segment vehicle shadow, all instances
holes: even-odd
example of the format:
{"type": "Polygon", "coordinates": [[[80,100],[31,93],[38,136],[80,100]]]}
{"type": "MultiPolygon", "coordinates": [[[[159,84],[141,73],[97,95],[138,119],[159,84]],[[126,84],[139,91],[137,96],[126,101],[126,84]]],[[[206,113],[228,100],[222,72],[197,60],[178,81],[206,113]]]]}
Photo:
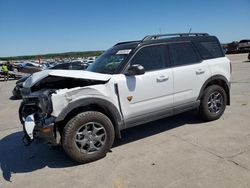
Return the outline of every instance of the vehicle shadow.
{"type": "MultiPolygon", "coordinates": [[[[45,167],[56,168],[64,168],[72,166],[76,166],[80,164],[75,162],[68,158],[61,147],[49,147],[45,144],[33,142],[29,147],[24,146],[22,142],[23,133],[20,131],[9,135],[0,140],[0,165],[2,173],[3,178],[7,181],[11,181],[11,177],[13,173],[26,173],[41,169],[45,167]]],[[[167,118],[135,127],[122,131],[122,139],[115,141],[113,148],[144,138],[164,132],[178,127],[187,124],[196,124],[201,122],[195,112],[188,112],[183,114],[177,115],[173,117],[167,118]]]]}
{"type": "Polygon", "coordinates": [[[2,172],[3,178],[7,181],[11,181],[11,177],[13,173],[26,173],[41,169],[47,166],[53,168],[61,168],[78,165],[76,163],[69,159],[63,151],[61,147],[49,147],[45,144],[33,142],[30,146],[26,147],[22,142],[23,132],[19,132],[13,133],[1,139],[0,144],[0,165],[2,172]]]}
{"type": "Polygon", "coordinates": [[[118,139],[114,142],[113,147],[113,148],[122,145],[141,139],[161,133],[187,124],[199,124],[203,122],[199,117],[196,111],[191,111],[189,112],[188,112],[176,115],[175,116],[166,118],[152,122],[138,126],[127,129],[121,131],[122,137],[122,139],[118,139]]]}
{"type": "Polygon", "coordinates": [[[17,100],[22,100],[20,99],[19,99],[14,96],[10,96],[9,99],[10,100],[16,101],[17,100]]]}

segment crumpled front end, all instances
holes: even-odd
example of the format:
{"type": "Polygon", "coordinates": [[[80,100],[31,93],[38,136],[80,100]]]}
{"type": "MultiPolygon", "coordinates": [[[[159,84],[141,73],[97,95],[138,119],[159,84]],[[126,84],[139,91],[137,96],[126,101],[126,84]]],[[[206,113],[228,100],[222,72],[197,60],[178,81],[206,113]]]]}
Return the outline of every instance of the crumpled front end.
{"type": "MultiPolygon", "coordinates": [[[[69,103],[75,100],[84,96],[91,96],[97,92],[94,88],[90,89],[91,86],[95,85],[96,88],[102,87],[108,80],[109,76],[85,72],[85,76],[87,75],[91,78],[92,74],[95,76],[99,76],[100,80],[92,78],[92,79],[84,79],[84,76],[75,75],[70,72],[66,74],[65,71],[58,71],[53,73],[54,75],[51,75],[43,73],[41,79],[34,75],[25,81],[22,91],[23,101],[20,107],[19,112],[20,120],[23,126],[24,132],[25,133],[24,140],[25,144],[29,144],[32,140],[37,139],[42,139],[46,142],[55,145],[60,144],[60,140],[61,140],[59,131],[57,129],[56,122],[56,118],[69,103]],[[56,73],[62,75],[55,75],[56,73]]],[[[80,74],[78,72],[73,72],[76,73],[80,74]]],[[[46,73],[51,73],[47,71],[46,73]]],[[[79,72],[82,74],[84,72],[79,72]]]]}
{"type": "Polygon", "coordinates": [[[46,91],[41,91],[30,94],[32,95],[24,96],[23,101],[19,109],[19,114],[20,120],[23,126],[24,134],[23,142],[27,145],[32,141],[35,139],[41,139],[47,143],[55,145],[59,144],[60,140],[59,135],[57,132],[55,124],[55,117],[51,116],[52,111],[51,94],[55,91],[51,90],[44,90],[46,91]]]}

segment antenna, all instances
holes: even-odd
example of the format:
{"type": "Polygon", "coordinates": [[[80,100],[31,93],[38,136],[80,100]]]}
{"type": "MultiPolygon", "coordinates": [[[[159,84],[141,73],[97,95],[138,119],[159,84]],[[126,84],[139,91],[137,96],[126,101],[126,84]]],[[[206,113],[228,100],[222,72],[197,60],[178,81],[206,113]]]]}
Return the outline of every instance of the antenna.
{"type": "Polygon", "coordinates": [[[189,33],[191,33],[192,29],[191,27],[189,30],[189,33]]]}
{"type": "Polygon", "coordinates": [[[162,30],[160,26],[159,30],[159,34],[162,34],[162,30]]]}

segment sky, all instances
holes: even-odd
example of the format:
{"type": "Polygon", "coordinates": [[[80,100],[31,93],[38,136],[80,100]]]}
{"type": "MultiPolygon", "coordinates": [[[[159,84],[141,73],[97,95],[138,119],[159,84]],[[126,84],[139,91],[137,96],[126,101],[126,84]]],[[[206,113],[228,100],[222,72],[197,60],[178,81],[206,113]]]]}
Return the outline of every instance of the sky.
{"type": "Polygon", "coordinates": [[[191,27],[193,32],[204,32],[217,36],[222,43],[241,40],[242,39],[250,39],[250,0],[148,0],[0,0],[0,57],[64,52],[81,51],[106,50],[115,44],[122,41],[139,40],[145,36],[150,34],[188,32],[191,27]]]}

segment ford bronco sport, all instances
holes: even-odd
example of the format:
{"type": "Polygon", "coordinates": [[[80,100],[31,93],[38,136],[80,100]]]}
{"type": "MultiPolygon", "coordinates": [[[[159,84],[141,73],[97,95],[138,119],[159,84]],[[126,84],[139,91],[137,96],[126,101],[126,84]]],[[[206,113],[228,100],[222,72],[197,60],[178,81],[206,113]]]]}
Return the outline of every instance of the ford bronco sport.
{"type": "Polygon", "coordinates": [[[231,65],[229,60],[225,57],[218,39],[205,33],[178,33],[176,34],[156,35],[146,36],[143,40],[118,43],[104,53],[84,71],[47,70],[34,74],[24,82],[22,91],[23,99],[19,110],[20,120],[23,125],[25,135],[23,139],[24,143],[28,144],[35,139],[43,139],[47,143],[55,145],[61,144],[68,155],[73,159],[82,163],[96,160],[104,157],[111,147],[115,137],[121,138],[120,131],[124,129],[197,108],[200,115],[205,121],[211,121],[220,118],[230,101],[230,81],[231,65]]]}

